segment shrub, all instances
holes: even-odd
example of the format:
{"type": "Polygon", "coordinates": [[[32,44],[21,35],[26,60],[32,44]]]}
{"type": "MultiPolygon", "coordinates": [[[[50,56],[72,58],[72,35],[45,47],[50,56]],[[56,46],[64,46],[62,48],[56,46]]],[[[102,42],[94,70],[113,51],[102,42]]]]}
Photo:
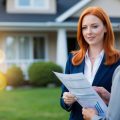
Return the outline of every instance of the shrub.
{"type": "Polygon", "coordinates": [[[30,83],[31,84],[34,86],[46,86],[51,83],[52,83],[58,86],[61,84],[59,80],[57,78],[52,71],[61,72],[62,72],[62,68],[58,65],[54,64],[56,63],[48,62],[39,62],[31,64],[30,68],[29,66],[28,75],[29,75],[30,83]]]}
{"type": "Polygon", "coordinates": [[[10,69],[9,67],[6,73],[7,80],[7,84],[14,87],[21,86],[23,84],[24,80],[24,76],[22,71],[20,67],[15,66],[11,66],[10,69]]]}

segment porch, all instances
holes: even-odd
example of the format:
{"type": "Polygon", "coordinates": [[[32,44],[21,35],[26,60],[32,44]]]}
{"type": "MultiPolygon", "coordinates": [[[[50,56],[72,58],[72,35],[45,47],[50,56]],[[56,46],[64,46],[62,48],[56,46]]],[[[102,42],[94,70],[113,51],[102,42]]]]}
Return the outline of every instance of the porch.
{"type": "Polygon", "coordinates": [[[13,66],[14,65],[20,67],[23,72],[24,75],[26,80],[28,80],[28,69],[31,64],[35,62],[44,61],[44,62],[48,60],[44,60],[40,59],[38,60],[30,59],[28,60],[5,60],[4,62],[0,63],[0,71],[1,71],[5,73],[9,67],[13,66]]]}

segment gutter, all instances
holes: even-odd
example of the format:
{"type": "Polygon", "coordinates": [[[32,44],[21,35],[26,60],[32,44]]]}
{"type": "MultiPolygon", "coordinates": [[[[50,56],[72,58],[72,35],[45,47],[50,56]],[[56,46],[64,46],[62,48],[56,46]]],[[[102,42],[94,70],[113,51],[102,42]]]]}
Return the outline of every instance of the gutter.
{"type": "Polygon", "coordinates": [[[56,29],[62,28],[67,29],[65,30],[74,29],[74,31],[77,27],[77,23],[75,22],[71,22],[73,23],[69,22],[60,23],[54,22],[42,22],[38,23],[28,22],[0,22],[0,31],[8,31],[6,30],[11,31],[16,30],[21,31],[19,30],[26,31],[30,30],[35,31],[37,31],[42,30],[40,31],[47,30],[58,30],[56,29]]]}
{"type": "MultiPolygon", "coordinates": [[[[0,31],[11,31],[16,30],[21,31],[19,30],[26,31],[30,31],[28,30],[37,31],[42,30],[40,31],[46,30],[44,31],[49,30],[57,30],[61,28],[63,28],[67,30],[77,30],[77,22],[65,22],[61,23],[57,22],[42,22],[38,23],[28,22],[0,22],[0,31]]],[[[120,23],[112,23],[113,29],[115,31],[120,31],[120,23]]]]}

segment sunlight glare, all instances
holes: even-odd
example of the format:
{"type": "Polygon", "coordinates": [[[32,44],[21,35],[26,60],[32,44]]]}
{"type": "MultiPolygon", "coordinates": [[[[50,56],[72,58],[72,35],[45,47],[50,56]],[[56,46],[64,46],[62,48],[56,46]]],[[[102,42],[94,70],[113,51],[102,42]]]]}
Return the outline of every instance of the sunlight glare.
{"type": "Polygon", "coordinates": [[[0,63],[4,62],[5,58],[5,55],[3,51],[1,49],[0,52],[0,63]]]}
{"type": "Polygon", "coordinates": [[[0,74],[0,90],[2,90],[6,87],[7,83],[6,77],[1,73],[0,74]]]}

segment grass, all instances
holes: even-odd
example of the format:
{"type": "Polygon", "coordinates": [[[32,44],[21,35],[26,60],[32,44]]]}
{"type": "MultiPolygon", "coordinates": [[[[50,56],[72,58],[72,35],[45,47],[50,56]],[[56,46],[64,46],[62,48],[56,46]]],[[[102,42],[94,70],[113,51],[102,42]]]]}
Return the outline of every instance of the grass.
{"type": "Polygon", "coordinates": [[[60,88],[41,88],[37,89],[17,89],[10,91],[0,91],[0,120],[67,120],[69,115],[68,114],[70,113],[68,113],[61,108],[59,104],[60,90],[60,88]]]}

